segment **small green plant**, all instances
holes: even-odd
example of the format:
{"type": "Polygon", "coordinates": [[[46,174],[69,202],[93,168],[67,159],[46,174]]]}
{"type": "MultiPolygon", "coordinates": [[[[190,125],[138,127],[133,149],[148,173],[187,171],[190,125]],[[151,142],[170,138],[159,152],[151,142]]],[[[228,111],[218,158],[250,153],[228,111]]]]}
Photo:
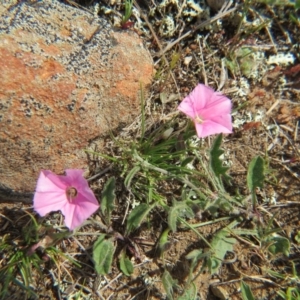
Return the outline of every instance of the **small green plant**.
{"type": "MultiPolygon", "coordinates": [[[[22,290],[23,295],[25,299],[32,298],[37,298],[33,284],[34,284],[34,276],[43,277],[43,270],[44,266],[47,261],[52,261],[58,265],[57,258],[62,256],[68,259],[68,256],[57,249],[54,245],[60,241],[63,238],[69,235],[69,232],[55,232],[51,227],[38,224],[33,215],[26,213],[30,217],[17,240],[10,234],[6,234],[0,238],[1,265],[0,272],[1,283],[0,294],[0,299],[9,299],[12,290],[18,287],[22,290]]],[[[76,262],[70,259],[73,262],[78,265],[76,262]]]]}
{"type": "Polygon", "coordinates": [[[251,193],[252,199],[253,208],[255,211],[257,205],[256,190],[257,188],[261,188],[263,187],[264,179],[265,179],[264,172],[264,161],[260,156],[256,156],[258,157],[253,158],[249,165],[248,169],[247,178],[247,184],[249,189],[251,193]]]}
{"type": "Polygon", "coordinates": [[[287,300],[299,300],[300,298],[300,289],[296,287],[289,287],[285,292],[283,291],[279,291],[278,294],[282,299],[287,300]]]}
{"type": "Polygon", "coordinates": [[[246,284],[243,280],[241,283],[241,287],[242,299],[245,300],[255,300],[255,299],[251,290],[248,284],[246,284]]]}
{"type": "MultiPolygon", "coordinates": [[[[177,298],[180,288],[165,261],[165,254],[170,246],[170,235],[182,230],[189,230],[194,232],[204,247],[194,249],[185,256],[190,264],[189,273],[183,292],[178,299],[196,299],[197,295],[194,282],[200,274],[207,270],[211,275],[218,274],[224,261],[236,261],[226,258],[232,255],[236,257],[235,248],[238,241],[243,239],[260,256],[272,261],[283,255],[288,255],[290,251],[290,242],[278,233],[282,230],[274,225],[274,218],[268,218],[267,226],[263,224],[258,210],[260,200],[257,195],[259,190],[263,188],[267,166],[264,158],[257,156],[249,163],[246,181],[249,191],[249,196],[236,195],[228,192],[232,179],[228,173],[229,167],[224,164],[221,134],[215,137],[210,149],[203,149],[200,142],[196,139],[194,125],[201,133],[202,119],[195,113],[194,123],[188,121],[179,123],[177,116],[165,123],[157,124],[153,127],[147,127],[143,97],[141,100],[142,110],[139,129],[134,139],[128,140],[112,136],[117,153],[121,153],[116,160],[115,156],[100,155],[111,162],[116,173],[121,174],[118,179],[111,177],[104,187],[102,194],[101,209],[106,226],[106,232],[99,237],[93,247],[93,257],[96,270],[99,275],[104,275],[110,272],[114,259],[114,253],[118,254],[118,266],[125,276],[130,276],[133,272],[134,267],[131,257],[139,259],[135,236],[144,225],[150,226],[154,215],[158,212],[166,217],[155,246],[155,256],[162,258],[162,270],[161,279],[168,299],[177,298]],[[131,202],[123,219],[124,227],[116,229],[111,217],[115,209],[116,186],[123,186],[131,202]],[[226,220],[227,225],[223,226],[207,239],[201,233],[198,227],[226,220]],[[198,212],[204,212],[211,216],[212,220],[205,223],[194,224],[195,217],[198,212]],[[252,229],[242,227],[250,218],[256,227],[252,229]],[[168,194],[165,189],[173,192],[168,194]]],[[[242,291],[244,299],[252,295],[250,287],[242,281],[242,291]]]]}
{"type": "Polygon", "coordinates": [[[126,24],[130,18],[132,14],[133,0],[125,0],[125,8],[124,17],[123,15],[121,23],[122,27],[126,26],[126,24]]]}

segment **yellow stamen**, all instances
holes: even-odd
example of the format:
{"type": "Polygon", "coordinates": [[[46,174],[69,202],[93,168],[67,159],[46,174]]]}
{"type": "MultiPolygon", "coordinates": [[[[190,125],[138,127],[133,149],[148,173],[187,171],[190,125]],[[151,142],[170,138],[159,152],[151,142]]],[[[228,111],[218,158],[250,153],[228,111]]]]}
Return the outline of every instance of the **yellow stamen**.
{"type": "Polygon", "coordinates": [[[196,118],[195,116],[194,121],[200,124],[204,123],[203,122],[203,120],[200,116],[196,115],[196,118]]]}

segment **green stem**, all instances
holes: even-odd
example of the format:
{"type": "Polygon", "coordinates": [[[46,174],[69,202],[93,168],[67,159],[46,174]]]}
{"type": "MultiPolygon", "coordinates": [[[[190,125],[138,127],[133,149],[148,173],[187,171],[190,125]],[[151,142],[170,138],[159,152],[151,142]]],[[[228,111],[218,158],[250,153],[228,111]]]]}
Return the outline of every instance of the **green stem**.
{"type": "MultiPolygon", "coordinates": [[[[179,178],[171,173],[165,170],[158,167],[154,166],[146,161],[136,153],[136,150],[133,154],[134,158],[135,158],[140,162],[142,163],[142,166],[160,173],[167,176],[174,178],[175,178],[188,186],[195,191],[204,199],[208,198],[207,197],[203,192],[192,183],[186,179],[184,178],[179,178]]],[[[212,192],[208,195],[213,196],[212,192]]]]}
{"type": "Polygon", "coordinates": [[[200,227],[213,224],[219,222],[230,219],[232,217],[225,217],[221,218],[211,221],[201,223],[189,225],[189,227],[194,228],[200,227]]]}

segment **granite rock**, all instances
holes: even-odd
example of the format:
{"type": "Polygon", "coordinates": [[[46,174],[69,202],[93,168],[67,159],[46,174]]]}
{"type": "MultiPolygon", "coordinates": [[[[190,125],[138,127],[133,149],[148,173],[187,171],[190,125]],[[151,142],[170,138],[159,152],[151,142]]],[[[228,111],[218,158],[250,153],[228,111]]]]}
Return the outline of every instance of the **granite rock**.
{"type": "Polygon", "coordinates": [[[141,81],[146,88],[151,83],[153,68],[151,56],[143,46],[142,41],[134,32],[116,31],[104,20],[89,13],[63,4],[55,0],[23,2],[15,5],[5,5],[0,8],[0,129],[0,184],[19,192],[34,191],[37,177],[41,169],[49,169],[59,174],[68,168],[87,168],[87,159],[84,150],[91,141],[99,138],[121,124],[131,122],[140,112],[140,101],[138,95],[141,81]]]}

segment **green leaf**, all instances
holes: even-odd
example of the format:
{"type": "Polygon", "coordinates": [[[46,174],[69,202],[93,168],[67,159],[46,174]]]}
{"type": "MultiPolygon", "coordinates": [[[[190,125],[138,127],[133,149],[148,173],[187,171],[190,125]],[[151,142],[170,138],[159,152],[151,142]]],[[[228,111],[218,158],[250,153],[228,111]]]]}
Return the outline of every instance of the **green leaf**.
{"type": "Polygon", "coordinates": [[[134,268],[132,263],[128,257],[126,257],[126,255],[124,251],[122,251],[120,258],[120,268],[123,273],[127,276],[130,276],[133,272],[134,268]]]}
{"type": "Polygon", "coordinates": [[[171,70],[174,69],[181,56],[181,53],[179,52],[173,52],[172,55],[170,64],[170,68],[171,70]]]}
{"type": "Polygon", "coordinates": [[[138,227],[142,222],[154,206],[155,205],[150,206],[144,203],[143,203],[136,207],[135,207],[129,215],[127,220],[126,229],[126,233],[128,233],[132,231],[138,227]]]}
{"type": "Polygon", "coordinates": [[[200,260],[209,258],[211,256],[209,251],[203,253],[202,249],[198,250],[199,249],[194,249],[196,250],[193,250],[186,255],[186,259],[191,260],[191,266],[190,271],[197,265],[200,260]]]}
{"type": "Polygon", "coordinates": [[[210,271],[212,275],[218,273],[220,267],[222,262],[224,259],[227,252],[227,251],[232,252],[233,252],[233,247],[236,242],[235,238],[229,236],[229,231],[225,228],[219,231],[215,234],[211,243],[211,248],[212,256],[207,259],[207,263],[209,267],[210,271]]]}
{"type": "Polygon", "coordinates": [[[264,178],[264,159],[259,156],[258,156],[254,158],[253,158],[249,165],[247,175],[247,185],[251,192],[254,192],[257,187],[263,188],[264,178]]]}
{"type": "Polygon", "coordinates": [[[196,300],[197,298],[197,291],[196,287],[194,283],[192,283],[190,287],[186,290],[185,291],[183,295],[177,298],[177,300],[196,300]]]}
{"type": "Polygon", "coordinates": [[[124,183],[125,187],[129,190],[131,185],[131,182],[134,177],[140,170],[141,169],[140,166],[135,166],[135,167],[131,169],[129,173],[127,175],[124,181],[124,183]]]}
{"type": "Polygon", "coordinates": [[[186,167],[188,164],[194,160],[194,157],[187,157],[186,159],[182,161],[181,165],[182,167],[186,167]]]}
{"type": "Polygon", "coordinates": [[[273,236],[268,240],[273,244],[267,249],[274,255],[282,253],[287,256],[289,255],[290,251],[290,243],[288,239],[278,235],[273,236]]]}
{"type": "Polygon", "coordinates": [[[176,202],[176,200],[171,208],[170,208],[168,216],[168,224],[170,228],[173,232],[176,232],[177,228],[177,221],[178,217],[182,217],[185,216],[190,217],[190,218],[194,216],[194,214],[191,208],[184,202],[176,202]]]}
{"type": "Polygon", "coordinates": [[[159,255],[162,255],[166,249],[167,249],[170,244],[168,240],[168,236],[170,229],[168,228],[165,230],[164,230],[159,239],[157,246],[157,250],[159,253],[159,255]]]}
{"type": "Polygon", "coordinates": [[[203,259],[203,253],[202,249],[198,250],[199,249],[194,249],[196,250],[193,250],[186,255],[186,259],[191,260],[197,260],[197,261],[201,259],[202,257],[203,259]]]}
{"type": "Polygon", "coordinates": [[[133,0],[125,0],[125,9],[124,16],[122,18],[122,22],[121,22],[122,24],[126,23],[129,19],[132,13],[133,0]]]}
{"type": "Polygon", "coordinates": [[[225,181],[229,181],[230,177],[230,176],[226,174],[226,173],[229,168],[223,166],[223,162],[220,158],[220,157],[224,152],[224,151],[220,149],[220,148],[222,141],[222,134],[219,134],[216,139],[215,139],[212,147],[210,151],[210,164],[213,171],[215,175],[219,178],[223,177],[225,181]]]}
{"type": "Polygon", "coordinates": [[[242,281],[241,280],[241,285],[242,299],[245,300],[255,300],[255,299],[249,286],[249,285],[242,281]]]}
{"type": "Polygon", "coordinates": [[[112,177],[106,183],[102,192],[101,206],[101,210],[106,219],[107,224],[111,224],[110,223],[111,212],[112,212],[114,208],[115,192],[115,179],[116,178],[112,177]]]}
{"type": "Polygon", "coordinates": [[[168,299],[173,299],[173,287],[176,286],[177,282],[175,281],[167,270],[165,270],[162,276],[162,282],[167,295],[168,299]]]}
{"type": "Polygon", "coordinates": [[[300,244],[300,231],[298,231],[296,236],[295,237],[296,242],[299,244],[300,244]]]}
{"type": "Polygon", "coordinates": [[[111,239],[106,240],[105,238],[105,234],[101,234],[97,240],[94,244],[93,249],[93,258],[96,270],[99,275],[104,275],[109,273],[112,263],[113,256],[115,249],[114,245],[111,239]]]}

